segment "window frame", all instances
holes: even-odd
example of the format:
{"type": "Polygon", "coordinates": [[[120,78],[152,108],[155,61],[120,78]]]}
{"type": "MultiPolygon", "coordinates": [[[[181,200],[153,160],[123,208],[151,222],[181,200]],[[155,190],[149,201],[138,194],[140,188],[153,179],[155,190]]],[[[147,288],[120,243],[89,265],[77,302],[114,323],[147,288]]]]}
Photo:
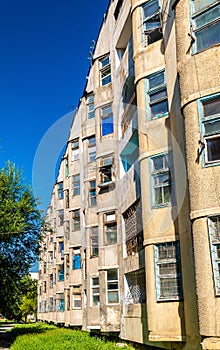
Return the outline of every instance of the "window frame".
{"type": "Polygon", "coordinates": [[[95,162],[96,158],[96,136],[94,135],[88,138],[88,163],[90,163],[95,162]]]}
{"type": "Polygon", "coordinates": [[[110,56],[111,55],[107,54],[99,60],[100,70],[100,86],[105,86],[111,83],[111,69],[110,56]],[[105,62],[106,61],[108,62],[105,62]]]}
{"type": "Polygon", "coordinates": [[[79,138],[77,138],[73,140],[72,139],[71,144],[72,160],[72,161],[76,161],[79,160],[79,138]]]}
{"type": "Polygon", "coordinates": [[[117,216],[115,211],[110,211],[112,212],[106,212],[104,215],[104,239],[105,245],[113,245],[118,243],[118,231],[117,216]],[[110,219],[108,219],[108,215],[114,215],[114,218],[110,219]],[[112,237],[110,236],[114,235],[113,238],[114,236],[113,240],[111,237],[109,240],[108,236],[112,237]],[[112,232],[112,228],[114,228],[113,230],[112,232]]]}
{"type": "MultiPolygon", "coordinates": [[[[181,266],[180,249],[179,241],[175,241],[171,242],[167,242],[156,244],[154,246],[154,258],[155,274],[156,294],[156,298],[157,302],[170,301],[179,301],[183,299],[182,276],[181,266]],[[171,295],[162,296],[162,291],[161,285],[162,287],[162,282],[168,281],[172,281],[176,280],[176,284],[172,283],[172,287],[176,288],[176,293],[170,294],[171,295]],[[168,246],[175,247],[175,256],[168,257],[161,259],[159,257],[159,248],[163,246],[165,247],[168,246]],[[162,271],[163,267],[168,268],[169,264],[172,270],[171,265],[175,265],[176,273],[172,274],[163,274],[159,272],[162,271]]],[[[166,286],[167,285],[163,286],[164,290],[166,290],[166,286]]]]}
{"type": "Polygon", "coordinates": [[[72,180],[73,192],[73,196],[76,196],[80,195],[80,174],[76,174],[72,175],[72,180]]]}
{"type": "Polygon", "coordinates": [[[95,226],[90,228],[90,257],[98,257],[99,253],[99,237],[98,226],[95,226]]]}
{"type": "Polygon", "coordinates": [[[75,249],[73,249],[72,260],[72,270],[80,270],[81,268],[81,253],[79,248],[75,249]]]}
{"type": "Polygon", "coordinates": [[[58,212],[58,226],[60,227],[64,225],[64,209],[59,209],[58,212]]]}
{"type": "Polygon", "coordinates": [[[64,198],[63,182],[63,181],[62,181],[58,183],[57,186],[58,198],[59,200],[64,198]]]}
{"type": "MultiPolygon", "coordinates": [[[[191,26],[193,37],[192,54],[198,53],[206,50],[220,43],[220,41],[215,42],[212,44],[204,46],[205,47],[198,48],[198,42],[197,37],[198,39],[197,33],[199,34],[203,31],[206,33],[208,29],[209,29],[214,25],[218,23],[220,26],[219,20],[220,22],[220,16],[216,18],[209,20],[210,16],[207,16],[207,20],[205,24],[196,25],[196,22],[198,19],[203,17],[211,11],[216,7],[220,6],[220,4],[216,2],[218,1],[213,0],[213,3],[207,4],[203,7],[198,10],[195,9],[195,1],[191,0],[190,13],[191,11],[191,26]]],[[[214,35],[211,36],[214,37],[214,35]]]]}
{"type": "Polygon", "coordinates": [[[73,232],[78,231],[80,231],[81,225],[80,210],[81,209],[74,209],[76,210],[72,210],[72,230],[73,232]]]}
{"type": "Polygon", "coordinates": [[[153,156],[149,158],[150,162],[150,178],[151,196],[152,208],[156,209],[165,207],[170,206],[171,206],[173,201],[172,198],[172,192],[173,186],[171,174],[172,166],[170,163],[170,153],[161,153],[163,154],[158,154],[153,156]],[[163,157],[163,167],[158,170],[154,170],[154,163],[153,163],[156,158],[160,158],[163,157]],[[160,183],[160,179],[156,185],[155,183],[155,179],[160,177],[161,176],[169,176],[169,180],[164,185],[160,183]],[[162,195],[162,201],[157,203],[156,202],[156,191],[157,189],[161,189],[160,196],[162,195]],[[167,188],[169,192],[169,200],[167,201],[164,200],[166,195],[165,191],[164,193],[164,188],[167,188]],[[168,166],[169,167],[165,167],[165,162],[167,162],[168,166]]]}
{"type": "Polygon", "coordinates": [[[163,36],[162,32],[161,17],[162,16],[160,10],[160,1],[158,0],[150,0],[141,5],[141,9],[142,29],[142,36],[143,44],[147,46],[156,42],[157,41],[161,40],[163,36]],[[144,12],[144,8],[148,6],[148,5],[152,3],[157,2],[158,4],[158,10],[150,15],[146,17],[144,12]],[[152,20],[152,19],[156,18],[157,16],[159,19],[160,26],[156,26],[150,29],[145,29],[146,25],[146,23],[150,23],[152,20]],[[153,35],[157,34],[155,38],[153,38],[149,37],[153,35]]]}
{"type": "Polygon", "coordinates": [[[211,123],[216,123],[214,122],[220,123],[220,112],[209,116],[205,116],[204,113],[204,106],[206,103],[210,103],[212,101],[219,100],[220,98],[220,94],[218,93],[219,94],[210,95],[202,98],[198,100],[198,107],[200,126],[200,130],[202,137],[202,141],[204,146],[204,150],[202,158],[202,163],[203,167],[213,166],[220,165],[220,157],[219,155],[219,159],[213,161],[208,159],[208,151],[207,140],[212,140],[210,139],[219,138],[220,140],[220,130],[212,133],[206,133],[205,126],[206,124],[211,123]]]}
{"type": "Polygon", "coordinates": [[[82,298],[81,287],[80,285],[78,286],[73,286],[72,295],[72,309],[75,310],[81,310],[82,308],[82,298]],[[76,306],[75,303],[76,302],[80,302],[80,306],[76,306]]]}
{"type": "Polygon", "coordinates": [[[95,207],[97,206],[97,202],[96,185],[96,181],[95,179],[93,180],[89,180],[89,206],[91,207],[95,207]]]}
{"type": "Polygon", "coordinates": [[[207,217],[207,225],[209,238],[211,257],[212,266],[213,278],[213,282],[216,296],[220,296],[220,214],[218,214],[207,217]],[[213,220],[217,220],[217,229],[213,228],[213,220]],[[211,223],[212,220],[212,225],[211,223]]]}
{"type": "Polygon", "coordinates": [[[87,119],[93,119],[95,116],[95,110],[94,99],[94,95],[93,93],[89,93],[87,96],[86,100],[87,110],[87,119]]]}
{"type": "Polygon", "coordinates": [[[101,136],[102,138],[107,137],[114,134],[114,118],[112,108],[112,104],[110,104],[103,106],[101,109],[101,136]],[[106,119],[107,120],[110,119],[110,120],[111,121],[106,123],[106,119]],[[107,128],[106,125],[108,125],[109,123],[110,127],[107,128]],[[107,129],[109,128],[109,130],[107,129]]]}
{"type": "Polygon", "coordinates": [[[99,276],[91,276],[90,279],[90,307],[99,307],[100,305],[100,285],[99,276]],[[94,280],[98,280],[98,284],[93,284],[94,280]],[[94,299],[94,297],[98,299],[96,302],[94,299]]]}
{"type": "Polygon", "coordinates": [[[119,272],[118,268],[111,268],[113,269],[108,269],[106,272],[106,304],[109,305],[116,305],[120,303],[120,295],[119,290],[120,292],[119,283],[119,272]],[[108,277],[108,273],[111,271],[117,271],[117,279],[109,279],[108,277]],[[113,293],[117,293],[117,302],[111,302],[109,298],[109,294],[113,292],[113,293]],[[110,284],[114,285],[115,283],[117,286],[117,288],[109,288],[110,284]]]}
{"type": "Polygon", "coordinates": [[[154,120],[160,118],[165,117],[169,115],[168,95],[167,92],[166,75],[165,68],[161,70],[156,72],[146,77],[145,82],[146,98],[146,102],[147,120],[154,120]],[[158,113],[154,115],[151,108],[162,103],[164,102],[168,103],[167,104],[167,111],[162,113],[158,113]],[[155,86],[153,87],[150,86],[150,80],[162,74],[163,72],[163,83],[155,86]],[[155,96],[157,94],[162,92],[165,92],[165,95],[152,101],[151,100],[151,96],[155,96]]]}

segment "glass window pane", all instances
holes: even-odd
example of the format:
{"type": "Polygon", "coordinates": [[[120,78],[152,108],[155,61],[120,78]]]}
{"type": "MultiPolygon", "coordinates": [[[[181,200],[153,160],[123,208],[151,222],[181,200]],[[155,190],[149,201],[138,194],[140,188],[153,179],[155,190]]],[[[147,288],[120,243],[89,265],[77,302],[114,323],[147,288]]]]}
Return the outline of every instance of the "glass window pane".
{"type": "Polygon", "coordinates": [[[206,140],[207,146],[207,155],[208,161],[219,161],[220,159],[220,136],[212,138],[206,140]]]}
{"type": "Polygon", "coordinates": [[[145,19],[146,18],[150,16],[151,16],[158,11],[159,7],[158,0],[148,1],[143,7],[143,11],[145,19]]]}
{"type": "Polygon", "coordinates": [[[220,21],[209,26],[204,28],[196,33],[197,43],[197,51],[200,51],[212,46],[220,42],[220,21]]]}
{"type": "Polygon", "coordinates": [[[198,28],[213,21],[214,20],[219,17],[220,13],[220,6],[216,7],[215,7],[201,14],[196,18],[195,17],[195,22],[196,28],[198,28]]]}
{"type": "Polygon", "coordinates": [[[167,92],[166,88],[163,90],[159,91],[152,94],[150,94],[150,102],[154,102],[152,101],[158,100],[162,98],[167,97],[167,92]]]}
{"type": "Polygon", "coordinates": [[[154,29],[162,27],[161,26],[160,19],[158,15],[156,16],[155,16],[148,20],[144,23],[144,30],[149,31],[154,29]]]}
{"type": "Polygon", "coordinates": [[[220,114],[220,98],[217,98],[217,99],[204,102],[203,107],[203,111],[204,117],[211,116],[218,114],[220,114]]]}
{"type": "Polygon", "coordinates": [[[117,280],[118,278],[118,270],[116,269],[110,269],[112,270],[107,270],[107,279],[108,281],[113,280],[117,280]]]}
{"type": "Polygon", "coordinates": [[[210,134],[214,134],[218,132],[220,133],[220,120],[216,120],[214,121],[215,120],[207,122],[204,125],[205,129],[205,133],[206,135],[210,134]]]}
{"type": "Polygon", "coordinates": [[[155,75],[149,78],[149,87],[150,89],[164,84],[165,82],[165,76],[164,72],[162,72],[160,73],[155,75]]]}
{"type": "Polygon", "coordinates": [[[112,292],[108,292],[108,303],[117,303],[119,302],[119,298],[118,293],[117,291],[110,291],[112,292]]]}
{"type": "Polygon", "coordinates": [[[114,129],[113,128],[113,115],[109,115],[111,116],[102,119],[102,136],[109,135],[107,134],[112,134],[114,129]]]}
{"type": "Polygon", "coordinates": [[[103,68],[104,67],[109,64],[109,56],[105,57],[105,58],[101,60],[101,64],[103,68]]]}
{"type": "Polygon", "coordinates": [[[193,0],[194,7],[194,11],[197,12],[201,10],[209,5],[210,5],[216,2],[216,0],[193,0]]]}
{"type": "Polygon", "coordinates": [[[163,158],[165,157],[156,157],[151,160],[153,160],[154,170],[155,171],[165,168],[164,167],[163,163],[164,164],[163,158]]]}
{"type": "Polygon", "coordinates": [[[93,286],[95,286],[99,285],[99,277],[94,277],[93,279],[92,277],[93,286]]]}
{"type": "Polygon", "coordinates": [[[167,112],[168,114],[168,101],[166,100],[159,102],[151,106],[151,116],[152,118],[156,118],[166,114],[167,112]]]}

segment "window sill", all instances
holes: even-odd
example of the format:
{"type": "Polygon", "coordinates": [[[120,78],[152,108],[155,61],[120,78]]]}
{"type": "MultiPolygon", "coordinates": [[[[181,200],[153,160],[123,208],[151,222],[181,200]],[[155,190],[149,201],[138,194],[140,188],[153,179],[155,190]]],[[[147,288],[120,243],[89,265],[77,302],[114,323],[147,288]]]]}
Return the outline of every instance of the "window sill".
{"type": "Polygon", "coordinates": [[[114,181],[108,181],[110,182],[101,183],[100,182],[97,186],[101,188],[104,188],[110,186],[112,184],[114,184],[114,181]]]}

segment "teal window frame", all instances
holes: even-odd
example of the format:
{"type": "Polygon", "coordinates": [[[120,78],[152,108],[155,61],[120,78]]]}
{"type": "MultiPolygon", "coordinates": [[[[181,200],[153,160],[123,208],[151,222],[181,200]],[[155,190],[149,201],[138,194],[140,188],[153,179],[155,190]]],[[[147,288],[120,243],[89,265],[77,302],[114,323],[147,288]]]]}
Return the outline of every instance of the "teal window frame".
{"type": "Polygon", "coordinates": [[[202,155],[202,163],[203,167],[214,166],[220,165],[220,94],[209,95],[198,100],[198,107],[200,126],[201,139],[203,144],[204,151],[202,155]],[[213,107],[207,107],[213,105],[213,107]],[[217,158],[215,159],[209,159],[211,158],[217,158]],[[214,109],[216,105],[216,110],[214,109]],[[216,154],[213,153],[216,152],[216,154]]]}
{"type": "Polygon", "coordinates": [[[218,215],[211,216],[207,218],[209,236],[210,244],[211,257],[213,274],[213,278],[215,293],[216,296],[220,296],[220,214],[218,215]]]}
{"type": "Polygon", "coordinates": [[[163,117],[166,117],[169,113],[168,99],[166,81],[166,75],[165,70],[161,70],[157,72],[148,76],[145,80],[146,100],[146,104],[147,120],[151,120],[163,117]],[[161,111],[156,113],[156,109],[155,112],[154,113],[154,109],[155,109],[161,106],[161,111]],[[158,78],[158,82],[156,82],[157,80],[158,78]]]}
{"type": "Polygon", "coordinates": [[[65,310],[65,301],[63,297],[62,299],[58,299],[57,311],[60,312],[64,312],[65,310]]]}
{"type": "Polygon", "coordinates": [[[220,3],[215,0],[191,0],[191,24],[193,39],[192,54],[203,51],[219,43],[220,43],[220,3]]]}
{"type": "Polygon", "coordinates": [[[161,15],[160,6],[160,1],[158,0],[150,0],[148,1],[142,5],[141,9],[142,25],[142,29],[143,41],[144,45],[149,45],[157,41],[162,39],[163,35],[162,34],[161,15]]]}
{"type": "Polygon", "coordinates": [[[181,265],[180,252],[180,248],[179,241],[170,242],[160,243],[154,246],[155,279],[156,289],[156,297],[157,301],[170,301],[181,300],[183,299],[182,278],[181,265]]]}

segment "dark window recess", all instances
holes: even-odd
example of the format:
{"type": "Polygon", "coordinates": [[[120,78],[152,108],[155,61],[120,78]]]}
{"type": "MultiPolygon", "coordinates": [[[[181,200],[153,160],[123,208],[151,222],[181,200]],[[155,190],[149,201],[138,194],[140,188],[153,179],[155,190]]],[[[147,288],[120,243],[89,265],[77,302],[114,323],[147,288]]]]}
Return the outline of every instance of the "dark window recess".
{"type": "Polygon", "coordinates": [[[141,203],[139,201],[134,204],[123,214],[125,225],[126,238],[126,242],[127,254],[131,256],[134,251],[134,253],[139,251],[143,248],[143,244],[142,215],[141,203]]]}
{"type": "Polygon", "coordinates": [[[123,4],[123,0],[119,0],[116,6],[114,13],[115,20],[117,20],[121,9],[123,4]]]}

